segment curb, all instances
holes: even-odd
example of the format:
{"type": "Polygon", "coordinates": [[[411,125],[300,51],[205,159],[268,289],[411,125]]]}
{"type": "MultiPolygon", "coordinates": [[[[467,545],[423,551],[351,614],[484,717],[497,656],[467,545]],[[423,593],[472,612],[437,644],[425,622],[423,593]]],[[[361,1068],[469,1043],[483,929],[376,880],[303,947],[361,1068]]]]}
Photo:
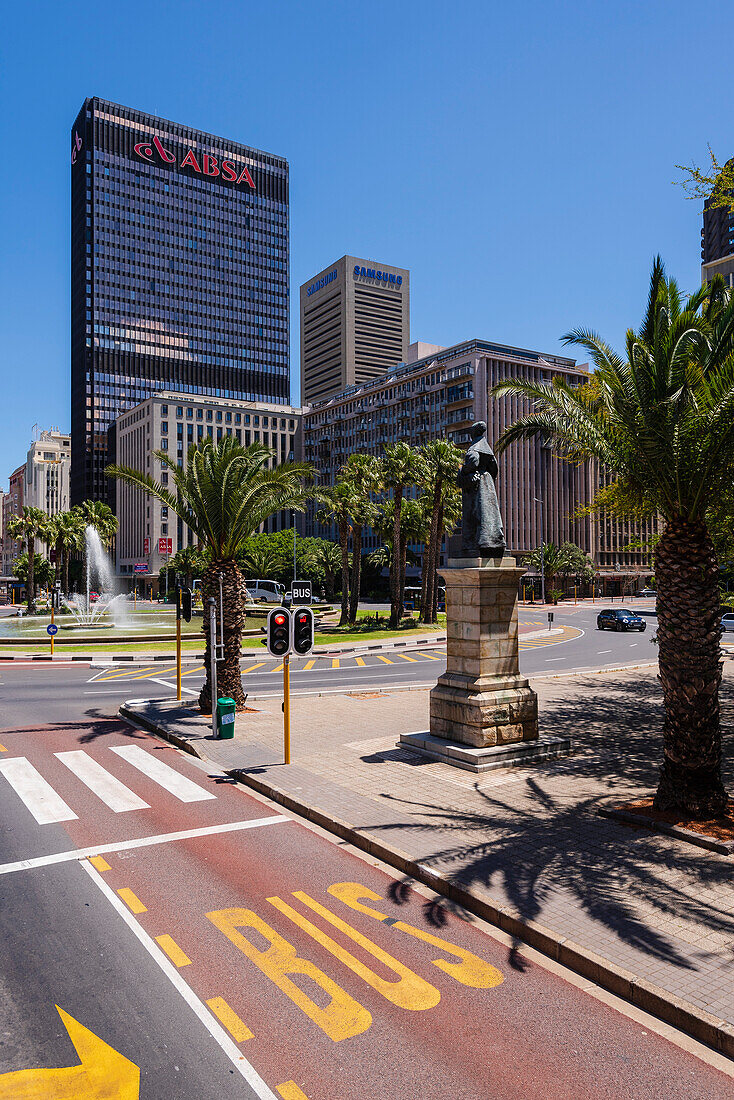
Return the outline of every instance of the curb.
{"type": "Polygon", "coordinates": [[[650,819],[640,814],[611,807],[598,807],[596,812],[599,816],[618,821],[623,824],[643,828],[649,833],[661,833],[672,836],[703,849],[727,856],[734,854],[734,841],[720,841],[681,826],[650,819]]]}
{"type": "MultiPolygon", "coordinates": [[[[357,829],[354,825],[298,799],[245,770],[223,768],[225,772],[239,782],[412,878],[558,963],[607,990],[621,999],[652,1015],[730,1058],[734,1058],[734,1025],[691,1004],[535,921],[526,919],[509,906],[502,906],[489,897],[479,897],[415,860],[399,849],[357,829]]],[[[119,708],[119,714],[132,723],[139,725],[194,756],[215,763],[197,751],[190,741],[131,711],[126,703],[119,708]]]]}

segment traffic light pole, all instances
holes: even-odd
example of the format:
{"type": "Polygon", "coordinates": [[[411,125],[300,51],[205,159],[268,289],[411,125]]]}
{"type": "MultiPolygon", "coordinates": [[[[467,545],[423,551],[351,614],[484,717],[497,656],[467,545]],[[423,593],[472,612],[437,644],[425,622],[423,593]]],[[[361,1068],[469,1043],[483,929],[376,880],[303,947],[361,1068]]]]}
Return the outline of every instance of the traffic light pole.
{"type": "Polygon", "coordinates": [[[216,600],[212,597],[208,599],[210,618],[210,665],[211,671],[210,676],[212,703],[212,736],[216,739],[218,734],[217,727],[217,699],[218,695],[217,684],[217,663],[216,656],[217,644],[216,621],[216,600]]]}
{"type": "Polygon", "coordinates": [[[289,662],[290,654],[286,654],[283,660],[283,679],[284,701],[283,705],[284,721],[284,764],[290,764],[290,679],[289,662]]]}

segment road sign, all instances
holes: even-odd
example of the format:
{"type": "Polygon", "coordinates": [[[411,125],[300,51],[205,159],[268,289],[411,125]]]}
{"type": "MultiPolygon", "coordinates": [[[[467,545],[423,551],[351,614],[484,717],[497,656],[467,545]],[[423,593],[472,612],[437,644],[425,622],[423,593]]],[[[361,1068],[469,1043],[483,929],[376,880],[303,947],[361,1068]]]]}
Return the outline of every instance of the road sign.
{"type": "Polygon", "coordinates": [[[289,653],[290,649],[291,620],[289,611],[281,606],[272,610],[268,615],[267,634],[267,648],[274,657],[283,657],[289,653]]]}
{"type": "Polygon", "coordinates": [[[52,637],[57,634],[58,630],[58,626],[54,624],[49,624],[46,629],[48,634],[52,637]]]}
{"type": "Polygon", "coordinates": [[[147,556],[150,552],[150,541],[151,543],[150,537],[145,537],[143,541],[144,541],[143,553],[147,556]]]}
{"type": "Polygon", "coordinates": [[[149,567],[147,562],[139,562],[134,564],[134,571],[136,574],[145,573],[149,573],[149,567]]]}
{"type": "Polygon", "coordinates": [[[293,650],[298,655],[304,655],[310,652],[314,644],[314,615],[309,607],[300,607],[293,610],[292,615],[293,626],[292,637],[293,650]]]}
{"type": "Polygon", "coordinates": [[[309,604],[312,600],[312,585],[311,581],[298,581],[294,580],[291,585],[291,590],[292,602],[295,604],[309,604]]]}

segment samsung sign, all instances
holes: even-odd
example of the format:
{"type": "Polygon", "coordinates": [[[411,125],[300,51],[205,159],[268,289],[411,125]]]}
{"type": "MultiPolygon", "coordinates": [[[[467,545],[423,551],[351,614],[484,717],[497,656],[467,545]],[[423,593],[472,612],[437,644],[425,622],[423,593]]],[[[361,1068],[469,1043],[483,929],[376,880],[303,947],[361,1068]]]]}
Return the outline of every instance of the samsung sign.
{"type": "Polygon", "coordinates": [[[393,284],[399,287],[402,283],[402,276],[374,269],[362,267],[355,265],[354,270],[354,276],[359,277],[368,278],[388,284],[393,284]]]}
{"type": "Polygon", "coordinates": [[[309,296],[335,280],[337,277],[337,271],[335,268],[334,270],[313,283],[307,289],[307,296],[309,296]]]}

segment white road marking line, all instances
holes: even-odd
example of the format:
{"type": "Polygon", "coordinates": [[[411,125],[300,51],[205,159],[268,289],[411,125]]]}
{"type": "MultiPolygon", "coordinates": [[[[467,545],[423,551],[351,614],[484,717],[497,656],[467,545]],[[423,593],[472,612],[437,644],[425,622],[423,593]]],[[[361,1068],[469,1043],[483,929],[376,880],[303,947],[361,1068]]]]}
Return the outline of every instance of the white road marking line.
{"type": "Polygon", "coordinates": [[[278,1100],[275,1095],[245,1057],[229,1035],[182,977],[179,971],[150,936],[143,929],[133,915],[90,863],[83,860],[82,867],[150,955],[226,1055],[260,1100],[278,1100]]]}
{"type": "Polygon", "coordinates": [[[214,799],[218,796],[204,789],[139,746],[125,745],[111,747],[111,751],[125,760],[138,770],[168,791],[181,801],[186,803],[214,799]]]}
{"type": "Polygon", "coordinates": [[[149,808],[149,804],[144,801],[83,750],[73,750],[54,754],[63,764],[103,802],[116,813],[149,808]]]}
{"type": "Polygon", "coordinates": [[[18,757],[0,762],[0,771],[5,777],[39,824],[45,824],[77,819],[77,816],[30,762],[26,758],[18,757]]]}
{"type": "MultiPolygon", "coordinates": [[[[151,677],[145,677],[150,681],[164,686],[168,688],[172,691],[176,691],[176,685],[159,678],[151,677]]],[[[187,688],[182,685],[181,692],[194,696],[198,696],[199,692],[187,688]]]]}
{"type": "Polygon", "coordinates": [[[112,853],[182,840],[272,825],[293,820],[278,813],[265,818],[247,820],[140,838],[128,841],[114,842],[42,856],[0,865],[0,875],[83,859],[95,855],[112,853]]]}
{"type": "Polygon", "coordinates": [[[611,653],[613,651],[611,650],[607,650],[605,651],[597,651],[598,655],[602,655],[611,653]]]}
{"type": "Polygon", "coordinates": [[[561,658],[546,659],[545,663],[555,663],[559,661],[563,661],[567,659],[564,657],[559,657],[561,658]]]}

